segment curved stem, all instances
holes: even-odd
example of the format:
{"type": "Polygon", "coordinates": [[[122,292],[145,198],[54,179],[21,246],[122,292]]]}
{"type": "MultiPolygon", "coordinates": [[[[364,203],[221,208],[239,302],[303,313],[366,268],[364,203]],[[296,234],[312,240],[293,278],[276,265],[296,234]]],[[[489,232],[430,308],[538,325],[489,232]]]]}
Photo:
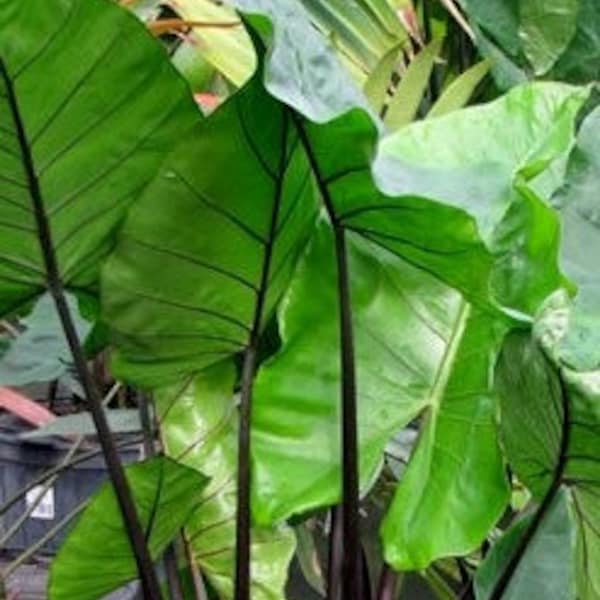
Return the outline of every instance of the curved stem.
{"type": "Polygon", "coordinates": [[[522,536],[516,549],[495,584],[489,600],[501,600],[530,543],[538,531],[541,524],[551,507],[553,501],[563,482],[563,477],[567,462],[567,456],[570,439],[570,411],[568,393],[560,370],[557,375],[560,388],[563,413],[561,442],[558,459],[553,480],[530,524],[522,536]]]}

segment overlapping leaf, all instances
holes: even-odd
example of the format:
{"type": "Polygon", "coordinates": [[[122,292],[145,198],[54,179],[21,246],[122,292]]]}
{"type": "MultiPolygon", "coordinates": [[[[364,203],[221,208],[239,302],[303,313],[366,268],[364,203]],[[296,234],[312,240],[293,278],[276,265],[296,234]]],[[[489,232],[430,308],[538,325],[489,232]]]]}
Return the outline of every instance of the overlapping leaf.
{"type": "MultiPolygon", "coordinates": [[[[237,454],[236,422],[237,411],[232,392],[235,371],[231,363],[225,362],[169,388],[160,390],[155,397],[162,438],[167,451],[171,456],[189,467],[202,471],[211,477],[210,485],[202,492],[201,501],[186,524],[186,534],[202,573],[223,598],[232,598],[235,549],[236,470],[237,454]]],[[[293,532],[287,526],[275,528],[253,528],[252,533],[252,558],[251,569],[253,585],[252,598],[258,600],[278,600],[284,597],[283,590],[287,577],[288,565],[292,557],[295,545],[293,532]]]]}
{"type": "MultiPolygon", "coordinates": [[[[574,580],[574,567],[572,558],[575,542],[573,522],[573,505],[569,491],[561,490],[555,498],[549,510],[532,540],[502,598],[506,600],[519,600],[523,598],[541,596],[561,600],[571,600],[575,597],[574,580]]],[[[521,519],[512,525],[494,545],[477,571],[475,583],[476,596],[477,600],[485,600],[489,598],[497,579],[506,565],[525,531],[531,522],[531,515],[521,519]]]]}
{"type": "MultiPolygon", "coordinates": [[[[337,311],[336,267],[331,232],[328,224],[323,220],[299,266],[278,315],[283,347],[281,351],[261,369],[256,383],[253,428],[255,471],[253,508],[257,522],[275,522],[293,514],[337,502],[341,488],[340,453],[340,408],[338,403],[340,374],[337,311]]],[[[362,487],[366,489],[377,473],[386,442],[426,406],[461,306],[459,294],[390,253],[354,234],[348,237],[357,367],[359,411],[360,464],[362,487]]]]}
{"type": "Polygon", "coordinates": [[[505,89],[535,76],[581,84],[597,80],[600,73],[598,63],[600,56],[600,18],[595,0],[516,0],[509,2],[502,0],[464,0],[463,5],[476,31],[479,49],[493,61],[493,72],[499,85],[505,89]]]}
{"type": "Polygon", "coordinates": [[[245,349],[260,300],[264,296],[263,325],[287,284],[297,256],[314,225],[318,208],[305,155],[296,149],[298,138],[286,109],[266,94],[256,78],[206,121],[198,125],[169,158],[164,169],[131,212],[115,252],[105,270],[104,305],[119,348],[114,367],[126,377],[148,385],[174,380],[245,349]]]}
{"type": "Polygon", "coordinates": [[[37,0],[24,4],[5,0],[0,3],[0,247],[0,313],[7,312],[43,292],[46,278],[33,211],[33,198],[39,195],[51,228],[61,276],[65,286],[74,290],[95,286],[99,266],[111,248],[114,231],[130,205],[150,179],[178,136],[196,120],[198,114],[183,80],[179,78],[163,52],[134,17],[107,0],[60,0],[53,2],[37,0]]]}
{"type": "Polygon", "coordinates": [[[504,351],[505,359],[499,363],[499,388],[502,399],[501,425],[507,457],[516,474],[531,490],[538,501],[550,495],[557,496],[564,487],[569,490],[576,531],[576,547],[570,556],[579,596],[583,598],[596,598],[600,592],[600,573],[597,566],[600,553],[600,537],[597,525],[600,508],[598,489],[600,485],[600,462],[597,451],[597,442],[600,429],[600,409],[597,371],[575,371],[561,363],[560,344],[569,329],[569,300],[564,292],[557,292],[548,301],[539,315],[531,338],[524,333],[512,338],[504,351]]]}
{"type": "MultiPolygon", "coordinates": [[[[70,600],[77,597],[83,600],[94,600],[137,578],[137,568],[113,489],[110,484],[104,484],[90,502],[52,563],[48,591],[50,600],[70,600]]],[[[201,499],[201,492],[209,480],[198,472],[162,457],[129,466],[126,472],[141,523],[146,533],[152,559],[157,559],[177,534],[201,499]]]]}
{"type": "MultiPolygon", "coordinates": [[[[405,306],[404,325],[427,337],[433,322],[424,325],[408,308],[407,291],[419,297],[435,286],[459,288],[465,299],[461,309],[449,314],[438,350],[424,377],[418,374],[402,401],[391,402],[389,390],[363,428],[363,486],[375,472],[385,438],[427,405],[432,411],[385,533],[388,557],[396,566],[417,568],[444,554],[465,552],[477,546],[500,512],[507,494],[492,424],[493,403],[489,375],[505,323],[478,311],[476,304],[491,310],[497,304],[532,315],[543,298],[563,282],[557,267],[557,215],[539,198],[558,187],[561,161],[571,146],[574,117],[587,91],[558,84],[526,86],[492,105],[449,115],[405,130],[385,143],[384,154],[371,170],[379,131],[357,90],[348,84],[333,54],[292,4],[245,0],[239,3],[269,45],[263,83],[259,75],[182,144],[131,216],[117,252],[106,271],[106,305],[118,335],[120,373],[148,384],[198,369],[244,349],[259,287],[266,293],[271,312],[292,279],[295,263],[313,228],[318,207],[316,189],[328,205],[332,217],[353,233],[354,268],[378,273],[381,288],[371,294],[357,278],[356,301],[360,385],[368,395],[376,370],[369,355],[384,357],[385,368],[398,370],[388,388],[398,384],[398,374],[420,369],[417,361],[381,347],[389,326],[372,306],[393,302],[392,282],[407,277],[410,289],[397,291],[396,306],[405,306]],[[273,236],[277,198],[294,208],[281,231],[288,236],[288,253],[282,252],[273,236]],[[273,265],[281,264],[284,274],[277,285],[264,287],[265,247],[273,243],[273,265]],[[375,341],[360,329],[373,318],[375,341]],[[427,524],[435,511],[443,536],[427,524]],[[413,504],[401,500],[408,497],[420,499],[413,504]],[[372,245],[390,250],[397,259],[372,245]],[[459,456],[452,454],[461,439],[459,456]],[[408,532],[410,521],[420,524],[408,532]]],[[[311,266],[304,263],[281,309],[280,326],[284,347],[260,376],[256,410],[256,473],[254,512],[260,522],[269,522],[338,498],[336,425],[338,380],[336,322],[332,301],[331,245],[324,224],[306,257],[320,256],[311,266]],[[314,472],[316,440],[323,443],[319,488],[297,473],[314,472]],[[305,361],[314,352],[328,348],[328,356],[318,361],[319,379],[305,361]],[[313,311],[300,302],[307,289],[324,295],[313,311]],[[329,281],[311,285],[314,277],[329,267],[329,281]],[[294,470],[283,445],[293,448],[294,470]]]]}
{"type": "Polygon", "coordinates": [[[600,201],[596,192],[600,175],[600,146],[598,142],[600,131],[600,109],[596,109],[584,121],[578,133],[577,143],[569,159],[565,186],[557,192],[553,200],[561,215],[563,242],[561,253],[561,262],[566,273],[578,285],[578,292],[568,334],[562,342],[562,357],[571,367],[584,370],[590,370],[600,368],[600,323],[599,319],[600,295],[600,274],[597,267],[597,258],[600,254],[600,201]]]}
{"type": "MultiPolygon", "coordinates": [[[[48,294],[41,296],[29,315],[21,321],[25,329],[16,339],[10,341],[7,348],[0,356],[0,385],[22,386],[26,384],[53,381],[68,373],[71,362],[71,354],[52,297],[48,294]]],[[[79,311],[76,299],[69,296],[67,301],[75,322],[77,332],[81,340],[86,338],[91,329],[90,323],[83,318],[79,311]]]]}

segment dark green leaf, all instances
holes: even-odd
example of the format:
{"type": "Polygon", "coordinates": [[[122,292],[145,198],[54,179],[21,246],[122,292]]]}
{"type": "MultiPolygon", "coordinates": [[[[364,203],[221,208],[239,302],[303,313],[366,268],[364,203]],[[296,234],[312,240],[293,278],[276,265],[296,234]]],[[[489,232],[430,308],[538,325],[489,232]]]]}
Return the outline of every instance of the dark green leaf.
{"type": "MultiPolygon", "coordinates": [[[[137,568],[112,486],[105,483],[92,499],[59,551],[51,566],[48,592],[50,600],[94,600],[137,578],[137,568]]],[[[198,472],[162,457],[127,467],[126,472],[141,523],[146,531],[150,551],[153,558],[157,559],[185,523],[201,500],[201,493],[209,481],[198,472]]]]}
{"type": "MultiPolygon", "coordinates": [[[[528,547],[503,596],[502,600],[521,600],[529,598],[550,598],[554,600],[571,600],[575,599],[573,554],[575,543],[575,526],[573,516],[573,503],[569,491],[563,490],[556,495],[553,503],[528,547]]],[[[513,553],[524,532],[531,522],[531,518],[521,518],[505,532],[501,538],[495,543],[477,572],[475,581],[477,600],[487,600],[494,586],[496,579],[513,553]]]]}
{"type": "Polygon", "coordinates": [[[266,294],[262,323],[267,320],[289,280],[295,261],[315,223],[318,207],[305,155],[297,150],[298,138],[286,109],[263,91],[258,76],[190,134],[169,158],[164,169],[131,212],[120,237],[120,243],[105,269],[104,290],[105,317],[114,331],[119,350],[114,363],[118,374],[146,385],[172,381],[245,349],[261,294],[266,294]]]}
{"type": "Polygon", "coordinates": [[[588,83],[600,78],[600,14],[596,0],[464,0],[463,4],[476,29],[479,49],[495,63],[492,70],[500,87],[506,88],[521,82],[525,79],[537,76],[574,83],[588,83]]]}
{"type": "Polygon", "coordinates": [[[42,202],[51,227],[62,282],[73,291],[95,287],[100,263],[111,249],[115,228],[180,134],[196,121],[198,112],[182,78],[177,75],[163,51],[135,17],[108,0],[32,0],[26,3],[3,2],[0,6],[0,258],[0,315],[44,292],[46,279],[33,212],[34,183],[28,178],[24,164],[29,154],[38,180],[42,202]],[[23,123],[23,136],[18,133],[17,118],[23,123]]]}
{"type": "Polygon", "coordinates": [[[600,461],[597,454],[597,442],[600,429],[600,389],[598,385],[598,371],[577,372],[561,363],[561,342],[569,328],[569,300],[565,293],[559,291],[547,300],[534,325],[533,340],[529,341],[525,337],[509,339],[509,344],[515,346],[499,365],[503,411],[500,422],[506,444],[507,457],[517,476],[530,486],[538,497],[566,487],[570,490],[577,527],[576,554],[576,575],[578,592],[582,598],[594,598],[600,590],[600,572],[597,567],[600,550],[600,532],[596,526],[600,508],[600,497],[597,490],[600,485],[600,461]],[[540,361],[549,359],[555,369],[554,375],[540,361]],[[543,360],[534,344],[540,344],[548,358],[543,360]],[[515,362],[509,368],[506,362],[512,358],[515,362]],[[553,486],[547,491],[549,479],[553,486]],[[513,378],[511,389],[507,384],[513,378]]]}
{"type": "Polygon", "coordinates": [[[553,482],[555,468],[560,459],[564,414],[561,384],[558,375],[538,344],[527,331],[514,331],[505,341],[496,368],[496,383],[500,399],[501,438],[504,449],[512,467],[520,479],[531,491],[537,499],[542,499],[553,482]]]}

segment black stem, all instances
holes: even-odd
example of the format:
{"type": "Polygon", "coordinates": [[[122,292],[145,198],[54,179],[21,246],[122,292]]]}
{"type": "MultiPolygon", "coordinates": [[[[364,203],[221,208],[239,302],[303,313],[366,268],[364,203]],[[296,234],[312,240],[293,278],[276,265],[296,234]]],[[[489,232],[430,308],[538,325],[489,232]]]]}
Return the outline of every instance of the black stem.
{"type": "MultiPolygon", "coordinates": [[[[149,458],[153,458],[157,455],[156,438],[156,420],[153,416],[148,398],[145,394],[138,392],[136,395],[143,436],[144,455],[149,458]]],[[[171,542],[167,547],[163,556],[163,562],[169,593],[171,600],[184,600],[184,592],[177,565],[177,554],[175,543],[171,542]]],[[[160,447],[160,454],[163,454],[163,449],[160,447]]]]}
{"type": "Polygon", "coordinates": [[[235,600],[250,600],[251,574],[250,570],[251,522],[250,488],[251,484],[251,422],[253,387],[257,364],[258,349],[263,322],[263,316],[270,275],[274,243],[277,231],[286,165],[288,126],[288,114],[284,111],[283,116],[280,160],[275,181],[273,206],[268,235],[266,240],[260,281],[252,326],[243,362],[240,397],[240,416],[238,438],[237,508],[236,523],[235,600]]]}
{"type": "Polygon", "coordinates": [[[351,303],[345,229],[336,214],[334,204],[305,130],[300,118],[294,114],[296,126],[331,222],[334,235],[337,268],[342,382],[341,389],[342,415],[342,468],[343,494],[342,507],[343,531],[342,596],[344,600],[359,600],[362,595],[362,573],[361,548],[359,528],[359,493],[357,415],[356,384],[351,303]]]}
{"type": "Polygon", "coordinates": [[[0,60],[0,71],[6,87],[8,103],[12,113],[23,160],[46,273],[47,286],[54,300],[89,407],[103,452],[137,565],[145,598],[152,600],[161,600],[160,589],[152,561],[126,476],[102,406],[102,397],[94,382],[67,303],[54,249],[49,221],[46,214],[39,184],[15,92],[4,62],[0,60]]]}
{"type": "Polygon", "coordinates": [[[393,570],[386,562],[383,566],[379,581],[377,596],[377,600],[395,600],[399,579],[399,574],[393,570]]]}
{"type": "Polygon", "coordinates": [[[362,577],[362,581],[363,587],[362,596],[364,600],[372,600],[372,589],[371,580],[368,561],[367,556],[364,545],[361,544],[362,577]]]}
{"type": "Polygon", "coordinates": [[[562,432],[558,460],[553,480],[530,524],[522,536],[516,549],[495,584],[489,600],[501,600],[528,547],[538,530],[563,482],[563,477],[567,463],[568,451],[570,440],[570,410],[568,393],[560,370],[557,375],[560,388],[563,413],[562,432]]]}
{"type": "Polygon", "coordinates": [[[341,583],[340,574],[342,569],[343,553],[343,511],[341,505],[337,505],[331,509],[330,514],[331,523],[329,541],[328,571],[327,600],[341,600],[341,583]]]}

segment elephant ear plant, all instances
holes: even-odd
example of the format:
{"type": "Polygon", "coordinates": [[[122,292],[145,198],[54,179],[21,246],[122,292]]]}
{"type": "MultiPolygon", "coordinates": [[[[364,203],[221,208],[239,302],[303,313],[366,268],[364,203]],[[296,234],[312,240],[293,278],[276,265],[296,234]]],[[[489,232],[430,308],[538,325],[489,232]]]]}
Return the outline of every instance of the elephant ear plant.
{"type": "MultiPolygon", "coordinates": [[[[596,514],[585,470],[567,464],[565,433],[573,422],[565,397],[578,398],[579,421],[588,422],[593,384],[565,383],[564,358],[544,333],[548,307],[583,283],[578,272],[561,273],[560,218],[578,209],[570,190],[582,183],[573,173],[582,167],[573,149],[577,116],[590,90],[559,83],[535,83],[518,87],[492,103],[410,125],[389,136],[299,3],[270,0],[238,0],[237,6],[255,47],[258,65],[252,78],[205,120],[159,46],[130,15],[107,0],[34,0],[34,11],[10,0],[0,0],[3,120],[0,124],[0,226],[8,232],[0,238],[0,305],[4,314],[20,311],[47,288],[55,300],[114,481],[92,500],[52,566],[50,598],[96,598],[137,575],[126,550],[130,542],[147,598],[161,597],[152,563],[182,527],[196,597],[203,597],[203,580],[218,597],[240,600],[281,598],[294,543],[287,520],[300,521],[314,510],[333,507],[327,590],[329,600],[371,598],[371,588],[364,575],[358,506],[381,472],[384,450],[391,437],[411,422],[420,421],[420,436],[381,527],[385,562],[378,596],[392,599],[399,571],[423,570],[443,557],[474,555],[507,510],[511,490],[505,462],[541,505],[509,528],[492,549],[465,592],[481,598],[523,598],[555,525],[562,527],[564,568],[558,584],[565,598],[594,598],[597,580],[589,542],[596,514]],[[65,293],[99,297],[101,318],[109,328],[113,373],[117,378],[153,394],[162,456],[134,468],[124,475],[65,300],[65,293]],[[530,442],[522,426],[542,410],[554,410],[543,435],[530,442]],[[105,562],[98,544],[82,552],[90,532],[110,538],[115,560],[105,562]],[[119,536],[118,500],[130,538],[119,536]],[[44,77],[49,64],[64,77],[44,77]],[[90,586],[76,580],[85,571],[90,586]],[[531,472],[539,461],[544,473],[531,472]]],[[[575,329],[586,340],[598,311],[587,306],[575,329]]]]}

